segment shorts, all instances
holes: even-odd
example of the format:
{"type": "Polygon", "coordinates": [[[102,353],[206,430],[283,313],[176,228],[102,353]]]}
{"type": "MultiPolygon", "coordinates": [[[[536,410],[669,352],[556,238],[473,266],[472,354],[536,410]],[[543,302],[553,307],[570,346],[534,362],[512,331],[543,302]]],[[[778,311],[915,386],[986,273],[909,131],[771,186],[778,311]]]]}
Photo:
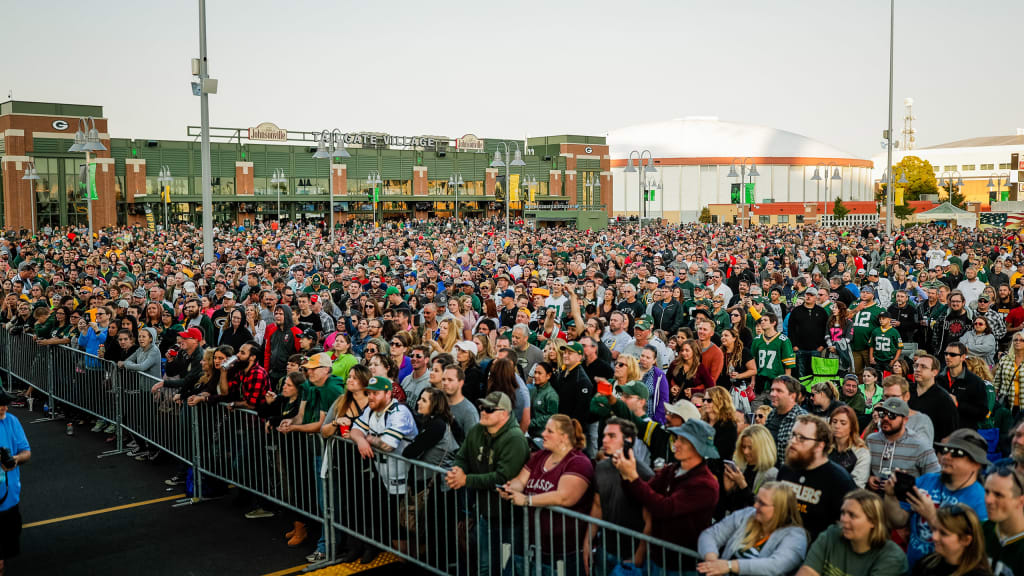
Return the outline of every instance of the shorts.
{"type": "Polygon", "coordinates": [[[22,519],[18,504],[13,507],[4,511],[0,511],[0,561],[17,556],[20,552],[20,537],[22,529],[22,519]]]}

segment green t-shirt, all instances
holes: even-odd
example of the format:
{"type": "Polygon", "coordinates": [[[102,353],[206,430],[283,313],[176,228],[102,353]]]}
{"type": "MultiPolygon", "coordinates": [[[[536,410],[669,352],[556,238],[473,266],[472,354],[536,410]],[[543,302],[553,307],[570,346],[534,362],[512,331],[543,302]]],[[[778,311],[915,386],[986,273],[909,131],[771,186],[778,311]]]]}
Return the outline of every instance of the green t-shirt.
{"type": "Polygon", "coordinates": [[[908,565],[905,555],[897,544],[888,539],[881,547],[874,548],[863,554],[855,553],[847,541],[843,539],[838,525],[832,525],[815,540],[810,547],[804,564],[822,576],[899,576],[908,572],[908,565]]]}
{"type": "Polygon", "coordinates": [[[996,532],[996,522],[986,520],[983,524],[983,531],[985,539],[985,548],[994,576],[1011,576],[1024,574],[1024,533],[1008,536],[1001,539],[996,532]]]}
{"type": "Polygon", "coordinates": [[[334,402],[343,392],[344,383],[336,376],[330,375],[321,387],[314,386],[307,380],[300,392],[302,400],[307,401],[303,415],[302,424],[307,424],[319,421],[319,412],[326,413],[334,402]]]}
{"type": "Polygon", "coordinates": [[[896,328],[891,327],[886,330],[879,327],[872,332],[870,339],[871,345],[874,349],[874,358],[876,362],[891,362],[899,353],[902,349],[903,345],[899,332],[896,328]]]}
{"type": "Polygon", "coordinates": [[[775,337],[769,340],[762,335],[755,338],[752,344],[752,353],[756,361],[757,375],[772,378],[785,374],[785,369],[795,367],[795,355],[791,342],[785,335],[778,333],[775,337]]]}
{"type": "Polygon", "coordinates": [[[851,344],[852,350],[857,351],[869,349],[872,334],[879,325],[878,316],[884,309],[876,304],[856,312],[853,318],[853,332],[851,344]]]}

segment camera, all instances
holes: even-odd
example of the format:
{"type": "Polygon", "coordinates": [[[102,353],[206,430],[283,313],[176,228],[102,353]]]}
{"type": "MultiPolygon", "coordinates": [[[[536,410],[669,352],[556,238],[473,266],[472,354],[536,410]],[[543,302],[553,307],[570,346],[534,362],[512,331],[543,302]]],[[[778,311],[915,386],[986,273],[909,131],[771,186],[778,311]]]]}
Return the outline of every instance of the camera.
{"type": "Polygon", "coordinates": [[[13,336],[17,336],[21,335],[25,333],[25,327],[23,326],[15,326],[10,329],[9,333],[13,336]]]}
{"type": "Polygon", "coordinates": [[[228,369],[235,365],[238,360],[238,355],[232,355],[223,361],[221,365],[222,369],[228,369]]]}
{"type": "Polygon", "coordinates": [[[0,463],[3,467],[8,469],[16,467],[16,462],[9,449],[5,447],[0,447],[0,463]]]}

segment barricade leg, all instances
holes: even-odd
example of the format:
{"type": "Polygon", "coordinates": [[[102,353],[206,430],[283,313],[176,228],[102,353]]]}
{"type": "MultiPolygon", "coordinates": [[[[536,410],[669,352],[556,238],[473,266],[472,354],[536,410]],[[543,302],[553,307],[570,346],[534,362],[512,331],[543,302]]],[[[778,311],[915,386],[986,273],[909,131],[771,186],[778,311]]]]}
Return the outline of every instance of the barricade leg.
{"type": "MultiPolygon", "coordinates": [[[[114,449],[104,452],[97,457],[102,458],[109,456],[122,454],[128,451],[124,447],[123,439],[124,423],[124,403],[122,381],[123,379],[119,371],[115,367],[109,368],[112,381],[112,390],[114,397],[114,407],[115,411],[114,418],[116,444],[114,449]]],[[[53,410],[51,406],[51,415],[53,410]]]]}

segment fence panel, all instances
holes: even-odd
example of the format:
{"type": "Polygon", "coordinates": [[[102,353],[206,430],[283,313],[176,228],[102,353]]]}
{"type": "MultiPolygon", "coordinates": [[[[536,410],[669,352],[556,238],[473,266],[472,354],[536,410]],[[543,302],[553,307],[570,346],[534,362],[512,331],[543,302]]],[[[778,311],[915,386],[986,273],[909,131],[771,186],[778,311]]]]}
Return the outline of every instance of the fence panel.
{"type": "Polygon", "coordinates": [[[51,388],[47,391],[59,401],[70,405],[83,411],[116,424],[120,424],[120,402],[121,398],[116,364],[78,350],[64,346],[42,347],[49,353],[53,374],[51,388]]]}
{"type": "Polygon", "coordinates": [[[140,439],[187,463],[192,463],[194,454],[191,423],[194,411],[183,405],[174,402],[173,397],[174,391],[169,389],[152,392],[154,385],[162,381],[145,373],[131,370],[118,369],[118,380],[120,384],[123,407],[123,427],[140,439]]]}

